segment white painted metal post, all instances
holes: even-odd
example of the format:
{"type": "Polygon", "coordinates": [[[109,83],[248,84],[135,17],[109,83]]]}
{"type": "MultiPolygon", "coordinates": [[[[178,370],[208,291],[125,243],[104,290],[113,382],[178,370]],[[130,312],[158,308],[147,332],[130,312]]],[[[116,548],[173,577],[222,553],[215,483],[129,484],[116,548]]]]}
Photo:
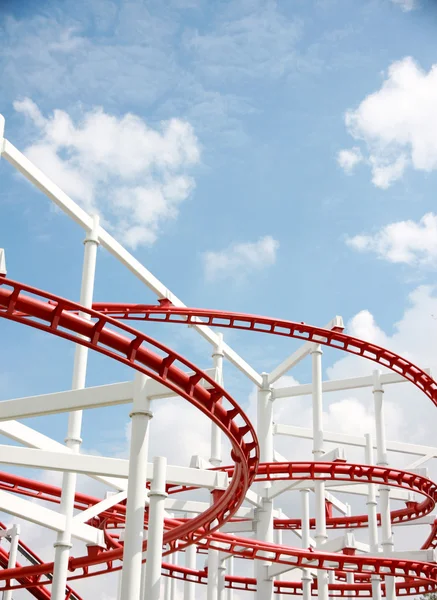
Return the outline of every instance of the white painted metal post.
{"type": "MultiPolygon", "coordinates": [[[[228,575],[232,577],[234,570],[234,559],[231,555],[228,559],[228,575]]],[[[227,590],[227,600],[233,600],[234,596],[233,593],[233,589],[229,588],[227,590]]]]}
{"type": "MultiPolygon", "coordinates": [[[[71,540],[71,529],[74,512],[74,501],[76,486],[77,474],[73,472],[65,472],[63,476],[62,493],[60,507],[60,513],[65,515],[65,530],[58,534],[57,540],[54,545],[55,549],[54,567],[52,589],[52,600],[65,600],[69,556],[72,545],[71,540]]],[[[97,255],[99,218],[94,216],[92,229],[88,233],[84,242],[85,246],[80,301],[83,306],[91,308],[93,295],[97,255]]],[[[80,389],[85,388],[88,352],[88,348],[77,344],[75,351],[72,385],[72,389],[80,389]]],[[[81,441],[82,411],[76,411],[69,414],[67,437],[65,441],[68,448],[75,453],[79,452],[81,441]]],[[[82,318],[90,318],[86,313],[81,313],[82,318]]]]}
{"type": "Polygon", "coordinates": [[[160,600],[160,595],[162,554],[164,526],[165,500],[167,496],[166,489],[166,471],[167,461],[165,457],[154,457],[154,463],[153,478],[149,494],[149,520],[148,539],[146,555],[146,573],[145,596],[148,600],[160,600]]]}
{"type": "Polygon", "coordinates": [[[215,551],[209,550],[208,555],[208,559],[207,563],[208,567],[207,588],[207,600],[218,600],[218,591],[219,587],[218,582],[219,570],[219,552],[215,551]]]}
{"type": "MultiPolygon", "coordinates": [[[[381,374],[378,369],[373,372],[374,383],[373,388],[375,415],[377,458],[377,464],[381,466],[388,466],[388,461],[386,439],[386,432],[383,401],[383,387],[381,383],[381,374]]],[[[391,524],[390,505],[390,488],[387,486],[379,486],[380,502],[381,524],[381,544],[383,554],[389,554],[393,552],[394,546],[391,524]]],[[[395,578],[391,577],[385,577],[385,597],[389,600],[396,600],[395,578]]]]}
{"type": "MultiPolygon", "coordinates": [[[[213,364],[216,370],[216,375],[215,380],[219,385],[223,386],[223,359],[224,355],[223,346],[223,333],[217,333],[218,342],[215,346],[212,354],[213,364]]],[[[211,452],[210,461],[213,466],[218,467],[222,463],[221,446],[221,431],[218,426],[213,423],[211,425],[211,452]]]]}
{"type": "Polygon", "coordinates": [[[147,463],[148,457],[148,428],[152,413],[150,409],[150,401],[147,395],[147,377],[140,373],[136,373],[134,386],[133,405],[131,415],[131,431],[128,484],[123,559],[121,590],[122,598],[128,598],[132,600],[141,600],[142,566],[142,558],[144,535],[144,511],[146,496],[147,463]]]}
{"type": "MultiPolygon", "coordinates": [[[[196,545],[192,545],[187,547],[185,551],[185,565],[187,568],[195,570],[196,568],[196,545]]],[[[195,600],[195,583],[186,581],[184,584],[184,600],[195,600]]]]}
{"type": "MultiPolygon", "coordinates": [[[[301,497],[301,520],[302,548],[306,549],[310,547],[310,521],[309,500],[310,490],[306,488],[300,491],[301,497]]],[[[309,569],[303,569],[302,572],[303,600],[311,600],[311,593],[312,577],[309,569]]]]}
{"type": "MultiPolygon", "coordinates": [[[[284,544],[283,543],[283,533],[281,529],[274,529],[274,540],[275,544],[280,545],[284,544]]],[[[275,596],[276,600],[283,600],[283,596],[282,594],[278,594],[275,596]]],[[[281,573],[276,576],[276,580],[281,581],[283,578],[281,573]]],[[[279,518],[283,518],[282,511],[279,511],[279,518]]]]}
{"type": "MultiPolygon", "coordinates": [[[[219,567],[220,565],[219,552],[213,549],[208,549],[208,572],[207,595],[207,600],[218,600],[219,594],[219,567]]],[[[213,466],[218,467],[222,463],[221,448],[221,430],[213,423],[211,426],[211,444],[210,461],[213,466]]],[[[223,386],[223,336],[220,332],[218,335],[218,342],[215,346],[212,356],[214,366],[216,370],[216,374],[215,378],[218,384],[223,386]]]]}
{"type": "MultiPolygon", "coordinates": [[[[18,548],[19,543],[20,525],[15,524],[11,527],[10,544],[9,554],[8,561],[8,569],[14,568],[17,562],[18,548]]],[[[12,590],[3,591],[2,600],[12,600],[12,590]]]]}
{"type": "Polygon", "coordinates": [[[225,560],[221,558],[221,556],[219,553],[218,584],[218,600],[225,600],[225,583],[226,567],[225,560]]]}
{"type": "MultiPolygon", "coordinates": [[[[380,548],[378,542],[377,503],[376,494],[376,486],[373,484],[369,484],[368,488],[367,505],[368,509],[369,537],[370,552],[374,554],[380,553],[380,548]]],[[[371,575],[372,594],[373,600],[381,600],[382,595],[381,586],[381,579],[379,575],[371,575]]],[[[365,460],[368,465],[374,465],[373,446],[372,434],[366,434],[365,437],[366,442],[365,455],[365,460]]]]}
{"type": "MultiPolygon", "coordinates": [[[[315,462],[324,455],[323,422],[322,374],[322,350],[320,344],[313,344],[311,349],[312,365],[312,397],[313,419],[313,453],[315,462]]],[[[327,539],[326,526],[325,499],[325,482],[315,480],[315,499],[316,527],[315,538],[318,548],[321,548],[327,539]]],[[[319,600],[329,600],[328,578],[326,572],[319,570],[317,575],[318,589],[318,596],[319,600]]]]}
{"type": "MultiPolygon", "coordinates": [[[[260,449],[260,463],[271,463],[274,461],[273,438],[273,407],[272,394],[267,373],[262,373],[263,386],[258,390],[257,419],[257,432],[260,449]]],[[[273,501],[267,497],[267,491],[271,486],[270,482],[266,482],[261,485],[262,508],[256,510],[257,517],[256,530],[257,539],[262,541],[273,542],[273,501]]],[[[257,580],[257,589],[256,596],[257,600],[272,600],[274,591],[273,580],[268,577],[268,567],[270,563],[265,561],[255,560],[255,576],[257,580]]]]}

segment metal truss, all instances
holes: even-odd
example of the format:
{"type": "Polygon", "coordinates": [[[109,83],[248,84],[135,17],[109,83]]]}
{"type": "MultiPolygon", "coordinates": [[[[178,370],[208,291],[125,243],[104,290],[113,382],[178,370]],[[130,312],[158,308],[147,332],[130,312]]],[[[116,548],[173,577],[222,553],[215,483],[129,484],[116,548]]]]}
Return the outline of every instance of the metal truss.
{"type": "Polygon", "coordinates": [[[20,445],[0,445],[0,464],[63,472],[61,488],[9,472],[0,472],[0,510],[57,533],[52,562],[45,562],[22,542],[18,525],[0,527],[0,565],[0,587],[4,600],[11,600],[14,589],[26,589],[35,599],[82,600],[69,584],[77,580],[120,571],[118,600],[174,600],[178,585],[185,600],[194,600],[196,586],[206,585],[206,600],[231,600],[236,589],[262,600],[292,596],[330,598],[351,596],[392,599],[437,590],[437,526],[434,515],[437,488],[422,465],[437,457],[437,448],[387,440],[384,419],[384,387],[409,382],[437,405],[437,385],[429,372],[388,350],[345,334],[342,318],[336,315],[325,327],[248,314],[188,308],[100,225],[97,215],[89,215],[3,137],[4,120],[0,116],[0,148],[2,156],[86,232],[81,297],[79,304],[7,278],[5,251],[0,249],[0,317],[76,344],[72,389],[50,394],[7,400],[0,403],[0,433],[20,445]],[[165,456],[148,461],[148,443],[154,404],[172,396],[185,400],[211,420],[211,457],[194,456],[190,466],[168,465],[165,456]],[[122,459],[80,453],[82,410],[128,404],[132,425],[129,459],[122,459]],[[323,394],[369,388],[374,396],[376,438],[325,431],[323,424],[323,394]],[[157,296],[156,305],[93,303],[94,277],[99,243],[157,296]],[[223,340],[220,328],[241,330],[302,340],[303,344],[269,373],[258,373],[223,340]],[[212,345],[212,365],[202,370],[168,347],[131,326],[136,321],[189,326],[212,345]],[[368,376],[322,382],[322,347],[327,346],[369,360],[377,366],[368,376]],[[232,364],[258,388],[257,429],[222,384],[224,360],[232,364]],[[85,386],[88,351],[99,353],[131,368],[133,380],[90,388],[85,386]],[[273,422],[273,402],[306,395],[312,398],[313,428],[273,422]],[[65,446],[16,420],[66,412],[70,413],[65,446]],[[276,435],[312,440],[312,458],[306,462],[287,460],[274,450],[274,440],[276,435]],[[393,528],[414,524],[431,527],[421,549],[399,552],[394,549],[393,528]],[[286,387],[272,386],[304,359],[312,360],[312,383],[286,387]],[[102,499],[77,492],[76,475],[87,475],[113,490],[102,499]],[[300,515],[286,515],[278,504],[285,492],[299,497],[300,515]],[[388,451],[416,457],[404,470],[390,467],[388,451]],[[366,499],[366,514],[354,514],[344,495],[366,499]],[[360,448],[364,454],[362,463],[347,461],[346,447],[360,448]],[[87,543],[87,553],[77,556],[71,553],[73,539],[87,543]],[[220,441],[225,435],[232,449],[224,466],[220,441]],[[244,572],[251,561],[254,577],[233,574],[238,564],[244,572]],[[198,489],[209,490],[210,502],[202,501],[192,495],[198,489]],[[299,547],[284,542],[285,532],[295,533],[299,547]],[[367,530],[368,542],[359,541],[354,532],[367,530]],[[314,495],[314,509],[310,510],[310,495],[314,495]],[[326,442],[337,445],[326,452],[326,442]],[[392,500],[403,504],[393,509],[392,500]],[[199,565],[206,555],[207,565],[199,565]]]}

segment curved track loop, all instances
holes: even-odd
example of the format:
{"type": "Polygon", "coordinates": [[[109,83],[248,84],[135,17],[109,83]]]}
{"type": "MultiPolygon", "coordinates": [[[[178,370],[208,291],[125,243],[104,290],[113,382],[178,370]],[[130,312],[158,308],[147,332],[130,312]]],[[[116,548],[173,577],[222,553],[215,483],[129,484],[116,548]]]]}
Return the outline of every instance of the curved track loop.
{"type": "MultiPolygon", "coordinates": [[[[176,543],[180,549],[219,528],[232,517],[243,501],[247,490],[255,476],[259,459],[258,444],[254,429],[242,410],[229,394],[205,373],[179,355],[148,336],[97,312],[25,285],[2,278],[0,282],[0,317],[22,323],[85,346],[127,365],[158,381],[187,400],[212,420],[227,435],[232,447],[232,457],[236,463],[235,472],[230,485],[224,494],[215,495],[212,506],[198,517],[172,529],[165,534],[164,543],[169,546],[170,551],[175,551],[176,543]],[[87,320],[71,311],[76,311],[87,314],[93,321],[87,320]],[[202,380],[207,381],[212,389],[207,389],[201,385],[202,380]],[[244,423],[238,426],[237,419],[244,423]],[[181,367],[185,367],[189,373],[183,371],[181,367]]],[[[87,557],[70,561],[70,569],[91,564],[99,564],[122,557],[122,548],[105,553],[105,558],[99,555],[93,558],[87,557]]],[[[51,572],[54,565],[37,567],[25,567],[20,571],[37,574],[51,572]]]]}
{"type": "MultiPolygon", "coordinates": [[[[356,596],[370,596],[367,580],[371,574],[397,577],[405,580],[397,583],[400,595],[437,590],[437,568],[435,564],[384,557],[359,556],[349,553],[331,553],[286,547],[215,532],[235,514],[256,474],[261,480],[310,479],[316,476],[328,479],[382,483],[414,489],[426,496],[421,504],[407,507],[403,515],[392,513],[392,518],[409,519],[430,513],[435,504],[436,486],[430,481],[412,474],[390,469],[340,463],[285,463],[258,465],[258,447],[255,433],[247,418],[233,399],[202,371],[161,344],[112,318],[172,322],[249,330],[296,338],[336,348],[371,360],[402,375],[413,383],[437,404],[437,385],[430,376],[407,360],[378,346],[348,336],[338,331],[330,331],[300,323],[234,313],[196,309],[176,309],[165,300],[158,306],[96,304],[92,310],[18,283],[3,279],[0,283],[0,316],[53,334],[86,346],[121,362],[159,381],[186,399],[208,416],[225,432],[232,444],[232,457],[235,461],[230,486],[226,492],[215,496],[214,505],[200,516],[190,520],[166,520],[165,542],[168,546],[166,553],[182,550],[192,542],[203,548],[216,548],[242,558],[268,560],[301,568],[333,570],[340,581],[347,572],[353,572],[364,582],[352,585],[336,583],[329,586],[333,596],[342,596],[353,590],[356,596]],[[199,384],[202,379],[208,381],[213,390],[207,390],[199,384]],[[191,371],[195,375],[184,372],[175,362],[191,371]],[[238,426],[234,420],[243,418],[244,426],[238,426]],[[81,318],[85,312],[92,321],[81,318]]],[[[82,571],[69,579],[76,579],[115,569],[113,563],[122,558],[122,547],[113,538],[113,550],[97,552],[89,556],[71,559],[70,570],[82,571]],[[92,566],[101,567],[96,571],[89,571],[92,566]]],[[[40,579],[50,574],[53,564],[7,570],[2,573],[1,580],[24,576],[35,585],[46,584],[40,579]]],[[[275,582],[275,589],[284,595],[301,593],[299,582],[275,582]]],[[[250,589],[256,582],[247,578],[227,577],[227,585],[236,589],[250,589]]],[[[174,577],[186,570],[165,565],[174,577]]]]}

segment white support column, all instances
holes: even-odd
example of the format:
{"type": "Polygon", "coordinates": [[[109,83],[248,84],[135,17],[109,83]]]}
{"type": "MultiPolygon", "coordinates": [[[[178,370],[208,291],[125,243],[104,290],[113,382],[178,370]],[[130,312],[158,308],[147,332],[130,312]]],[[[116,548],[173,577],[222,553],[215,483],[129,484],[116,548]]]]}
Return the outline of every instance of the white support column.
{"type": "Polygon", "coordinates": [[[167,496],[166,489],[166,471],[167,461],[165,457],[155,457],[153,478],[149,494],[149,520],[148,539],[146,555],[146,570],[145,597],[148,600],[159,600],[161,596],[160,590],[161,584],[161,572],[164,526],[165,500],[167,496]]]}
{"type": "MultiPolygon", "coordinates": [[[[187,568],[195,570],[196,568],[196,553],[197,553],[195,545],[188,546],[185,551],[185,565],[187,568]]],[[[195,600],[195,583],[186,581],[184,584],[184,600],[195,600]]]]}
{"type": "Polygon", "coordinates": [[[218,593],[219,587],[218,583],[219,571],[219,551],[211,551],[211,549],[208,553],[208,557],[207,564],[208,568],[207,587],[207,600],[218,600],[218,593]]]}
{"type": "MultiPolygon", "coordinates": [[[[60,511],[66,518],[64,532],[59,533],[54,545],[55,549],[54,567],[52,589],[52,600],[65,600],[69,556],[71,545],[71,529],[74,512],[74,500],[76,488],[77,474],[73,472],[65,472],[63,478],[60,511]]],[[[80,301],[83,306],[91,308],[93,295],[97,255],[99,219],[96,215],[93,220],[93,227],[88,233],[84,242],[85,246],[80,301]]],[[[88,353],[88,347],[76,344],[72,382],[72,389],[80,389],[85,388],[88,353]]],[[[76,411],[69,414],[67,437],[65,441],[68,448],[75,453],[79,453],[81,442],[82,411],[76,411]]],[[[81,313],[82,318],[90,318],[86,313],[81,313]]]]}
{"type": "MultiPolygon", "coordinates": [[[[388,466],[388,462],[386,438],[386,430],[384,413],[383,398],[384,391],[381,381],[381,374],[378,369],[373,372],[374,383],[373,388],[374,399],[375,417],[377,455],[377,464],[380,466],[388,466]]],[[[381,539],[382,553],[386,555],[391,554],[394,548],[393,538],[391,525],[390,504],[390,488],[383,485],[379,487],[380,501],[381,525],[381,539]]],[[[395,578],[391,577],[385,577],[385,596],[387,600],[396,600],[395,578]]]]}
{"type": "Polygon", "coordinates": [[[219,555],[218,579],[218,600],[225,600],[225,591],[226,593],[225,586],[226,564],[224,559],[219,555]]]}
{"type": "MultiPolygon", "coordinates": [[[[273,406],[272,395],[267,373],[262,373],[263,384],[258,393],[257,416],[257,432],[260,449],[260,463],[271,463],[274,461],[273,440],[273,406]]],[[[256,510],[257,519],[256,528],[256,536],[258,540],[269,542],[273,542],[273,501],[267,497],[267,491],[271,486],[271,482],[266,482],[261,485],[260,495],[262,496],[262,507],[256,510]]],[[[257,589],[256,596],[257,600],[273,600],[273,580],[267,576],[269,562],[255,560],[255,576],[257,580],[257,589]]]]}
{"type": "MultiPolygon", "coordinates": [[[[283,533],[281,529],[274,529],[274,543],[278,545],[282,545],[283,543],[283,533]]],[[[276,600],[283,600],[283,596],[282,594],[278,594],[275,596],[276,600]]],[[[276,576],[276,580],[281,581],[283,578],[281,573],[276,576]]],[[[279,511],[280,515],[279,518],[283,518],[283,514],[282,511],[279,511]]]]}
{"type": "MultiPolygon", "coordinates": [[[[310,521],[309,500],[310,490],[306,488],[300,491],[301,497],[301,518],[302,548],[306,549],[310,547],[310,521]]],[[[309,569],[303,569],[302,572],[303,600],[311,600],[311,593],[312,577],[309,569]]]]}
{"type": "MultiPolygon", "coordinates": [[[[18,548],[19,543],[20,525],[14,524],[11,529],[9,554],[8,561],[8,569],[15,568],[17,562],[18,548]]],[[[12,600],[12,590],[3,591],[2,600],[12,600]]]]}
{"type": "MultiPolygon", "coordinates": [[[[228,565],[228,575],[232,577],[234,570],[234,560],[233,556],[231,556],[227,559],[228,565]]],[[[233,593],[233,589],[229,588],[227,590],[227,595],[226,600],[233,600],[234,598],[233,593]]]]}
{"type": "MultiPolygon", "coordinates": [[[[376,491],[376,486],[373,484],[369,484],[368,487],[367,508],[368,506],[369,540],[370,552],[375,555],[380,552],[378,540],[377,506],[376,491]]],[[[365,463],[369,465],[374,465],[373,446],[372,434],[366,434],[365,437],[366,442],[365,455],[365,463]]],[[[371,575],[372,591],[372,596],[374,600],[380,600],[382,596],[381,587],[381,579],[379,575],[371,575]]]]}
{"type": "MultiPolygon", "coordinates": [[[[322,350],[320,344],[313,344],[311,349],[312,365],[312,397],[313,419],[313,453],[315,462],[320,460],[324,454],[323,421],[322,375],[322,350]]],[[[325,499],[325,482],[315,480],[315,506],[316,528],[315,537],[317,548],[321,548],[327,539],[326,526],[325,499]]],[[[326,572],[319,570],[317,575],[318,589],[318,596],[319,600],[329,600],[328,576],[326,572]]]]}
{"type": "Polygon", "coordinates": [[[150,401],[147,395],[147,376],[137,372],[135,376],[132,413],[130,413],[131,421],[131,432],[126,517],[124,541],[121,592],[122,598],[128,598],[132,600],[141,600],[142,574],[142,559],[144,535],[144,511],[146,496],[147,463],[148,457],[148,428],[152,413],[150,409],[150,401]]]}
{"type": "MultiPolygon", "coordinates": [[[[164,598],[166,600],[175,600],[175,579],[171,577],[166,577],[165,580],[164,591],[165,589],[164,598]]],[[[176,553],[167,556],[166,561],[168,564],[176,564],[175,557],[176,559],[176,553]]],[[[144,599],[147,600],[147,598],[144,599]]]]}
{"type": "MultiPolygon", "coordinates": [[[[218,600],[219,596],[219,569],[220,565],[219,552],[213,549],[208,549],[208,572],[207,595],[207,600],[218,600]]],[[[210,462],[216,467],[220,466],[222,461],[221,450],[221,430],[212,422],[211,429],[211,439],[210,462]]],[[[219,385],[223,385],[223,336],[220,332],[217,336],[218,342],[215,346],[212,356],[213,360],[213,364],[216,370],[216,380],[219,385]]]]}

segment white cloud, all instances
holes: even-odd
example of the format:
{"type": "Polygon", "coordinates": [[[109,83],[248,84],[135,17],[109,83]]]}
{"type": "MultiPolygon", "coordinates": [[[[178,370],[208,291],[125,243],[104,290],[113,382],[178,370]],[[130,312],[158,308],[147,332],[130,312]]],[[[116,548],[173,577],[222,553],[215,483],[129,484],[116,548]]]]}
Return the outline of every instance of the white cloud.
{"type": "Polygon", "coordinates": [[[417,5],[416,0],[391,0],[393,4],[399,5],[402,11],[407,12],[411,11],[417,7],[417,5]]]}
{"type": "Polygon", "coordinates": [[[203,255],[206,278],[211,281],[219,279],[229,278],[238,278],[243,277],[249,273],[273,265],[276,261],[276,254],[279,247],[279,242],[270,236],[264,236],[255,242],[235,243],[220,251],[211,251],[207,252],[203,255]]]}
{"type": "MultiPolygon", "coordinates": [[[[402,177],[408,164],[418,171],[430,172],[437,169],[437,115],[435,108],[437,101],[437,65],[433,65],[427,73],[409,56],[401,60],[393,63],[389,68],[387,77],[379,90],[367,96],[356,109],[347,111],[345,121],[348,130],[354,140],[362,142],[367,150],[365,160],[371,166],[372,180],[375,186],[385,189],[402,177]]],[[[346,160],[346,171],[349,166],[346,160]]]]}
{"type": "Polygon", "coordinates": [[[437,215],[427,212],[418,223],[410,220],[391,223],[372,235],[358,235],[347,239],[347,244],[359,251],[375,253],[378,257],[393,263],[400,263],[423,266],[436,266],[437,262],[437,215]]]}
{"type": "Polygon", "coordinates": [[[39,140],[26,149],[25,154],[64,190],[90,212],[98,212],[124,243],[132,247],[154,243],[163,222],[177,217],[180,203],[188,197],[194,187],[194,180],[186,171],[199,162],[200,153],[198,141],[190,124],[177,118],[161,123],[159,129],[149,127],[141,117],[128,113],[121,117],[109,115],[99,108],[84,114],[80,123],[75,124],[67,113],[56,109],[51,117],[45,118],[33,101],[27,98],[14,103],[14,108],[31,119],[39,132],[39,140]]]}
{"type": "Polygon", "coordinates": [[[209,77],[221,80],[225,79],[239,80],[243,77],[252,80],[261,77],[271,79],[279,79],[297,71],[317,69],[322,62],[318,59],[302,53],[296,48],[303,35],[303,23],[298,18],[291,18],[280,10],[280,4],[273,0],[252,0],[223,4],[218,11],[216,25],[212,30],[203,33],[194,32],[191,36],[187,36],[186,45],[197,57],[196,66],[209,77]]]}
{"type": "Polygon", "coordinates": [[[354,148],[341,150],[338,154],[337,159],[338,163],[344,170],[347,174],[351,174],[354,169],[356,165],[363,161],[363,157],[361,151],[359,147],[352,147],[354,148]]]}

